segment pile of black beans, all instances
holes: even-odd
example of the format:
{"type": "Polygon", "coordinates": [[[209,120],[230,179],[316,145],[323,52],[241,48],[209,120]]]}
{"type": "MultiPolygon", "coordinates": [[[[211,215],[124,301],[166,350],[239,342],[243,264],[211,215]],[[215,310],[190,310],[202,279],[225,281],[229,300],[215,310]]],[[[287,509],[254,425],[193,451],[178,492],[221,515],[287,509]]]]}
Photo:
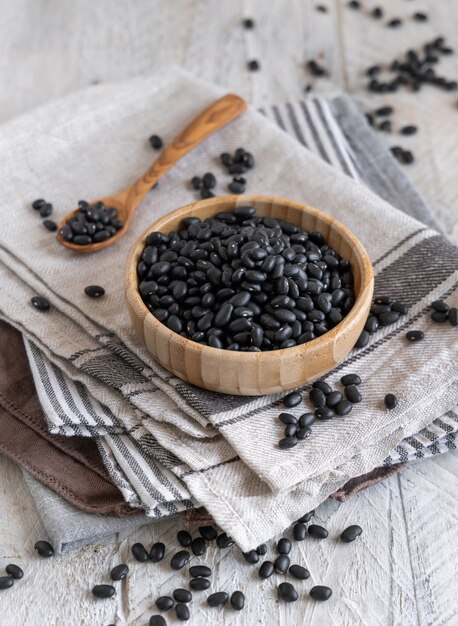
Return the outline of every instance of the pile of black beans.
{"type": "Polygon", "coordinates": [[[84,200],[79,200],[79,208],[75,216],[69,219],[67,223],[61,228],[60,233],[64,240],[82,246],[102,242],[114,236],[123,226],[123,222],[117,218],[117,209],[106,207],[103,202],[98,202],[92,205],[84,200]]]}
{"type": "Polygon", "coordinates": [[[435,300],[431,305],[432,310],[431,314],[431,318],[433,322],[438,323],[443,323],[448,322],[450,325],[455,327],[458,326],[458,309],[455,307],[451,307],[445,302],[441,300],[435,300]]]}
{"type": "MultiPolygon", "coordinates": [[[[32,208],[43,218],[48,218],[52,214],[53,210],[53,205],[42,198],[38,198],[32,202],[32,208]]],[[[48,230],[52,232],[57,230],[57,226],[56,222],[50,219],[43,219],[43,226],[48,230]]]]}
{"type": "Polygon", "coordinates": [[[289,222],[270,217],[256,217],[253,206],[239,206],[232,212],[220,213],[203,221],[196,217],[185,218],[180,230],[164,234],[156,231],[149,235],[137,268],[140,294],[145,304],[155,317],[173,331],[201,344],[224,349],[246,351],[261,351],[287,348],[306,343],[325,333],[339,323],[355,303],[351,265],[327,245],[320,232],[308,232],[289,222]]]}
{"type": "Polygon", "coordinates": [[[400,59],[395,59],[386,66],[381,64],[369,67],[366,71],[368,78],[367,90],[376,93],[389,93],[396,92],[399,88],[405,87],[417,92],[425,83],[449,91],[455,91],[458,87],[457,81],[437,74],[435,68],[442,56],[453,54],[454,50],[446,44],[444,37],[436,37],[435,39],[424,44],[420,52],[412,49],[407,50],[400,59]],[[390,77],[383,81],[379,78],[384,71],[390,77]]]}

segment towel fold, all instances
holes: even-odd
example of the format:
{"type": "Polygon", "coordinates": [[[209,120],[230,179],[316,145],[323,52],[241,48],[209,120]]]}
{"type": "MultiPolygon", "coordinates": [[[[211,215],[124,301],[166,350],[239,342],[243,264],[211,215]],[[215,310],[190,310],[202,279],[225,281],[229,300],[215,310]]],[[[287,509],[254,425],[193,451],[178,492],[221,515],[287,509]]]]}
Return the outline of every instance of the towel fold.
{"type": "Polygon", "coordinates": [[[0,235],[0,315],[24,333],[36,380],[48,376],[51,389],[72,390],[64,400],[70,410],[60,411],[61,398],[47,397],[43,406],[51,427],[65,434],[105,434],[98,443],[114,481],[125,483],[124,496],[129,503],[142,506],[155,518],[202,504],[243,549],[248,549],[280,530],[357,475],[364,474],[383,461],[400,442],[454,408],[458,401],[456,329],[431,324],[428,314],[429,302],[440,297],[457,303],[458,257],[457,250],[436,232],[392,207],[362,184],[355,157],[326,102],[318,100],[286,106],[283,123],[308,149],[257,113],[250,110],[184,158],[143,202],[125,239],[97,255],[76,255],[62,248],[36,224],[27,203],[36,196],[45,195],[57,206],[69,209],[81,197],[96,198],[129,183],[151,159],[144,140],[153,128],[167,139],[220,92],[174,69],[149,79],[136,79],[122,85],[97,87],[49,105],[0,128],[0,144],[11,158],[0,166],[5,184],[2,201],[10,217],[0,235]],[[409,313],[393,326],[379,330],[363,350],[353,351],[326,379],[336,385],[342,373],[360,372],[364,402],[343,420],[314,425],[312,437],[291,451],[278,450],[280,396],[253,398],[223,396],[192,387],[169,374],[154,362],[135,336],[123,303],[123,276],[126,250],[154,219],[191,199],[187,182],[194,174],[213,169],[220,152],[233,150],[241,144],[254,153],[257,167],[249,174],[249,191],[299,199],[330,213],[350,227],[364,244],[374,262],[377,295],[388,295],[409,304],[409,313]],[[416,346],[407,346],[402,334],[413,327],[426,330],[426,340],[416,346]],[[52,309],[44,314],[25,304],[36,293],[50,298],[52,309]],[[84,286],[101,282],[108,294],[95,302],[84,296],[84,286]],[[382,400],[386,392],[394,390],[400,401],[396,411],[386,412],[382,400]]]}

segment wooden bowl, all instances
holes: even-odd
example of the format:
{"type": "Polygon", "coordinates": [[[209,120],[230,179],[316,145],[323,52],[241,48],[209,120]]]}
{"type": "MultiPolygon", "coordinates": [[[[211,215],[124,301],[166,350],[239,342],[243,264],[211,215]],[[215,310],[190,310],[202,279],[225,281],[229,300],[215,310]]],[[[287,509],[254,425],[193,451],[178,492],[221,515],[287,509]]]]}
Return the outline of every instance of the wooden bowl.
{"type": "Polygon", "coordinates": [[[195,202],[169,213],[151,225],[134,246],[128,257],[125,285],[128,307],[137,335],[145,344],[150,354],[167,370],[187,382],[209,390],[228,394],[245,395],[262,395],[294,389],[323,376],[338,364],[353,347],[363,329],[371,305],[374,278],[371,262],[363,246],[351,231],[332,217],[304,204],[281,198],[253,195],[219,197],[195,202]],[[218,349],[191,341],[172,331],[156,319],[144,304],[138,291],[137,265],[144,247],[147,235],[154,231],[167,232],[178,229],[184,217],[197,216],[203,219],[222,211],[230,211],[241,205],[255,205],[257,215],[284,219],[296,224],[307,230],[321,232],[327,242],[339,255],[350,261],[354,275],[355,303],[351,310],[337,326],[322,336],[299,346],[272,351],[258,352],[241,352],[218,349]]]}

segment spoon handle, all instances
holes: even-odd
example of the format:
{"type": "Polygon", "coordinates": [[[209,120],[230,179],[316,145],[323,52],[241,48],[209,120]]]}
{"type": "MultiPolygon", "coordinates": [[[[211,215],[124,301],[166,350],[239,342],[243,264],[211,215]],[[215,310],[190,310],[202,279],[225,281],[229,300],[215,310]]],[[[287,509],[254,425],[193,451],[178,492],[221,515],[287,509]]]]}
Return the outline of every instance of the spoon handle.
{"type": "Polygon", "coordinates": [[[240,97],[234,94],[227,94],[214,102],[202,112],[164,148],[158,158],[146,172],[140,178],[121,193],[124,197],[127,210],[132,214],[136,207],[157,181],[180,159],[209,136],[240,115],[247,107],[247,103],[240,97]]]}

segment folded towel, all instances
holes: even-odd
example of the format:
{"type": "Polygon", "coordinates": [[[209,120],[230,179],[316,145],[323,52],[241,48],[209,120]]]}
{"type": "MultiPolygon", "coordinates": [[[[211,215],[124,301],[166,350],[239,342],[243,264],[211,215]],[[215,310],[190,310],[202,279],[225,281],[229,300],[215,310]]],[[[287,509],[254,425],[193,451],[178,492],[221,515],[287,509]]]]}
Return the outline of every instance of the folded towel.
{"type": "MultiPolygon", "coordinates": [[[[101,87],[47,106],[8,125],[0,131],[0,140],[11,160],[1,166],[5,183],[4,198],[11,218],[0,235],[1,282],[5,287],[0,296],[1,314],[19,328],[57,369],[80,383],[131,432],[136,447],[176,477],[167,506],[185,500],[187,491],[208,509],[245,550],[275,532],[359,473],[364,473],[383,460],[399,441],[456,405],[458,398],[456,344],[448,338],[455,329],[431,326],[426,315],[430,301],[440,296],[456,302],[457,252],[441,236],[394,209],[345,174],[340,174],[251,110],[183,160],[143,203],[124,242],[97,254],[82,258],[58,247],[27,215],[26,203],[40,192],[64,207],[74,206],[79,196],[96,197],[129,182],[146,164],[147,152],[138,146],[151,127],[151,110],[161,122],[164,136],[181,126],[218,94],[179,72],[167,72],[148,80],[134,80],[123,86],[101,87]],[[377,293],[399,298],[411,306],[409,315],[393,327],[382,329],[364,350],[352,353],[329,377],[332,382],[349,370],[363,373],[365,403],[339,423],[317,425],[306,444],[288,452],[278,450],[277,396],[257,399],[221,396],[190,387],[161,369],[138,343],[122,305],[122,275],[126,248],[155,217],[189,200],[189,191],[182,182],[206,169],[220,151],[233,149],[242,142],[256,154],[257,166],[250,176],[250,191],[292,197],[327,210],[347,224],[361,239],[375,262],[377,293]],[[419,360],[417,346],[402,350],[402,331],[414,325],[428,330],[419,360]],[[36,292],[49,297],[54,309],[45,315],[23,305],[36,292]],[[90,303],[83,293],[84,285],[101,281],[108,291],[105,299],[90,303]],[[387,413],[379,401],[388,390],[395,390],[401,401],[396,411],[387,413]],[[111,168],[106,168],[107,135],[111,168]]],[[[105,438],[115,440],[120,475],[125,471],[130,450],[121,449],[123,434],[112,433],[105,438]]],[[[137,492],[142,493],[145,470],[151,474],[149,465],[139,466],[137,492]]],[[[299,107],[315,119],[319,117],[319,104],[299,107]]],[[[298,119],[293,107],[287,111],[292,124],[298,119]]],[[[303,137],[312,144],[318,140],[313,135],[303,137]]],[[[330,137],[324,149],[333,149],[330,137]]]]}

